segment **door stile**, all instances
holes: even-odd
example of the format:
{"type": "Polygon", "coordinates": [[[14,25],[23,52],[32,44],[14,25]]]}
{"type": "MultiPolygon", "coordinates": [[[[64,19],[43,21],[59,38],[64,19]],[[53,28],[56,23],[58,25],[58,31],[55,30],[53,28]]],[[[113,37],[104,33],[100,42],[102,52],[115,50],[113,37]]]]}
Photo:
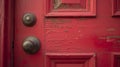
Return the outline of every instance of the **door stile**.
{"type": "Polygon", "coordinates": [[[14,0],[1,0],[1,2],[2,2],[0,6],[1,6],[0,11],[1,9],[1,18],[0,16],[1,24],[1,39],[0,50],[1,48],[0,53],[0,67],[13,67],[13,57],[12,59],[13,55],[13,50],[12,45],[14,36],[13,38],[14,33],[13,35],[14,31],[14,0]]]}

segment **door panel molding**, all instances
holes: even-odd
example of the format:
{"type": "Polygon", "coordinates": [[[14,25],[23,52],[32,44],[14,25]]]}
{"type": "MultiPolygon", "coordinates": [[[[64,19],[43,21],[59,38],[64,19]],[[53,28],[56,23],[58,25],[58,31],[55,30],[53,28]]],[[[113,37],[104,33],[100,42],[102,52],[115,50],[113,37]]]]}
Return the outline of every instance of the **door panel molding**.
{"type": "Polygon", "coordinates": [[[115,16],[120,16],[120,0],[112,0],[112,15],[115,16]]]}
{"type": "Polygon", "coordinates": [[[96,65],[96,58],[94,57],[96,57],[95,53],[46,53],[46,65],[45,63],[46,67],[66,67],[64,66],[69,67],[69,66],[74,67],[78,66],[81,67],[95,67],[96,65]]]}
{"type": "Polygon", "coordinates": [[[65,1],[67,0],[46,0],[46,5],[47,3],[46,8],[47,10],[46,17],[92,17],[96,16],[96,0],[75,0],[77,1],[73,0],[72,1],[70,0],[65,1]]]}
{"type": "Polygon", "coordinates": [[[120,63],[119,65],[120,61],[120,52],[113,52],[112,55],[111,59],[112,57],[111,66],[112,67],[120,67],[120,63]]]}

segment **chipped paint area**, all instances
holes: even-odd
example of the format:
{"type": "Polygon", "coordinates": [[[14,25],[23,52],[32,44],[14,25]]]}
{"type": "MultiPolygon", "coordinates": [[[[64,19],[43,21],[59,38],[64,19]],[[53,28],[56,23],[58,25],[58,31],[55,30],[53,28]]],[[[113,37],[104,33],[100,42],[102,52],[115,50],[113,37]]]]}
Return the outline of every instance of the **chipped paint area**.
{"type": "Polygon", "coordinates": [[[85,9],[86,7],[85,6],[86,0],[83,1],[82,3],[78,1],[70,2],[66,1],[68,2],[64,2],[61,0],[54,0],[54,9],[85,9]]]}
{"type": "MultiPolygon", "coordinates": [[[[116,36],[118,35],[113,35],[109,36],[102,36],[98,37],[98,41],[97,39],[95,44],[98,45],[104,46],[105,49],[111,50],[115,51],[120,49],[120,35],[116,36]]],[[[103,48],[103,47],[102,46],[102,48],[103,48]]]]}
{"type": "Polygon", "coordinates": [[[45,19],[45,22],[57,23],[57,24],[61,23],[59,24],[67,22],[71,22],[72,19],[68,19],[58,18],[47,18],[49,19],[45,19]]]}
{"type": "Polygon", "coordinates": [[[106,39],[106,42],[110,42],[112,39],[119,40],[120,38],[120,36],[118,36],[114,35],[116,36],[111,36],[99,37],[99,39],[106,39]]]}
{"type": "Polygon", "coordinates": [[[108,28],[107,31],[109,32],[113,32],[118,30],[115,28],[108,28]]]}
{"type": "Polygon", "coordinates": [[[110,49],[115,51],[115,50],[117,51],[120,46],[120,40],[119,25],[115,23],[113,24],[112,22],[111,24],[106,22],[103,22],[99,23],[93,20],[95,20],[93,17],[92,19],[86,18],[80,18],[76,19],[70,18],[72,19],[64,18],[66,19],[58,18],[47,18],[49,19],[45,19],[45,31],[46,41],[47,47],[46,45],[47,51],[53,52],[60,51],[68,52],[66,51],[79,51],[77,52],[82,51],[87,51],[86,49],[90,50],[87,52],[92,51],[94,51],[94,47],[97,47],[97,45],[105,46],[103,47],[102,48],[106,50],[110,50],[110,49]],[[85,46],[89,46],[89,48],[84,48],[85,46]],[[75,46],[79,46],[80,47],[77,47],[75,46]],[[105,25],[104,23],[105,23],[107,24],[105,25]],[[80,46],[78,45],[81,45],[81,48],[80,46]],[[52,49],[49,48],[51,47],[52,49]],[[109,49],[106,49],[107,48],[109,49]],[[53,50],[54,49],[56,50],[53,50]],[[80,49],[82,50],[79,50],[80,49]]]}

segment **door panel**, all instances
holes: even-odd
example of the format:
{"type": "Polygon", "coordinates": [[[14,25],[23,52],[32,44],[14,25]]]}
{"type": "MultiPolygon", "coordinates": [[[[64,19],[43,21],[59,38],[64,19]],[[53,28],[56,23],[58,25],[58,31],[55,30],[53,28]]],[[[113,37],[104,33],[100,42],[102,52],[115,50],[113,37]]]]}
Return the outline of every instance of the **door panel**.
{"type": "Polygon", "coordinates": [[[74,0],[76,1],[72,0],[66,0],[68,1],[64,0],[46,0],[47,6],[46,4],[47,11],[46,9],[47,12],[46,17],[62,17],[60,16],[64,17],[68,16],[66,17],[79,17],[82,16],[80,17],[87,16],[95,16],[96,14],[96,0],[74,0]]]}
{"type": "Polygon", "coordinates": [[[27,67],[25,66],[34,67],[67,67],[65,66],[74,67],[120,67],[120,30],[120,26],[119,22],[120,20],[118,7],[120,6],[118,4],[114,4],[119,2],[118,0],[114,1],[102,0],[91,0],[44,0],[35,0],[37,1],[29,0],[17,0],[15,3],[15,37],[14,58],[14,66],[17,67],[27,67]],[[25,38],[30,36],[34,36],[37,37],[40,41],[42,45],[41,44],[41,49],[35,54],[28,54],[23,50],[22,45],[23,42],[25,38]],[[36,16],[37,20],[35,25],[31,27],[28,27],[23,24],[22,19],[22,18],[25,13],[32,13],[36,16]]]}

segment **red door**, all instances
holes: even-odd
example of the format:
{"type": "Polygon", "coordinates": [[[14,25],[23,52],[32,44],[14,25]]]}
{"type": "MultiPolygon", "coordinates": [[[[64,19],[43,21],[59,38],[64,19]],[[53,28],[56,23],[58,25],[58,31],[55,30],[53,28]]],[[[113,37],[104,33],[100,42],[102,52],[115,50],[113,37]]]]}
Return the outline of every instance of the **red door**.
{"type": "Polygon", "coordinates": [[[120,67],[120,0],[16,0],[15,3],[15,24],[14,55],[14,67],[120,67]],[[39,44],[37,44],[38,42],[39,39],[39,44]]]}

